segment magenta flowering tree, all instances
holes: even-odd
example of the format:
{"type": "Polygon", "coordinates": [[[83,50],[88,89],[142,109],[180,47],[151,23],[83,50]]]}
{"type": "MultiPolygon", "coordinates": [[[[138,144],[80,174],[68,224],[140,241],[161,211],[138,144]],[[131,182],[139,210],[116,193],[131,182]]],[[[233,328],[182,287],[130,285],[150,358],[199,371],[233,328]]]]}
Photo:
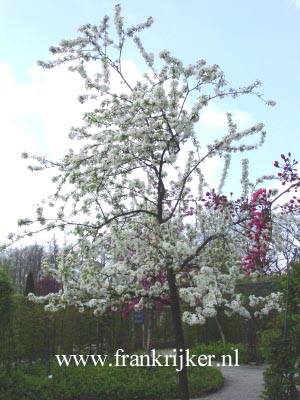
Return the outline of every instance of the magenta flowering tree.
{"type": "Polygon", "coordinates": [[[270,204],[270,199],[272,194],[272,190],[267,191],[265,188],[261,188],[253,193],[250,203],[250,220],[248,223],[248,229],[246,230],[246,234],[250,242],[250,247],[242,263],[242,264],[246,269],[248,273],[252,270],[263,269],[267,262],[267,252],[271,238],[271,227],[270,204]]]}
{"type": "MultiPolygon", "coordinates": [[[[204,60],[186,66],[178,59],[165,50],[159,54],[161,69],[156,69],[154,55],[145,51],[138,33],[152,24],[152,18],[134,27],[126,28],[117,5],[114,20],[116,36],[110,34],[109,19],[106,15],[99,26],[87,25],[80,28],[80,36],[73,40],[63,40],[59,46],[50,48],[55,57],[49,62],[39,62],[43,68],[53,68],[65,63],[84,79],[87,92],[79,97],[80,102],[91,101],[96,107],[83,115],[83,126],[71,129],[70,138],[83,142],[79,151],[70,150],[62,160],[55,162],[39,157],[32,157],[39,163],[31,169],[57,168],[58,172],[53,179],[57,184],[57,190],[48,202],[50,207],[58,206],[58,214],[53,218],[47,217],[47,210],[38,206],[36,221],[21,219],[20,225],[42,224],[37,230],[60,228],[69,233],[75,242],[63,250],[54,269],[50,263],[46,271],[62,284],[62,289],[35,301],[47,301],[47,309],[52,311],[70,304],[78,306],[80,310],[91,307],[97,315],[120,309],[124,311],[152,308],[157,304],[167,304],[171,306],[176,350],[185,350],[180,307],[181,301],[189,305],[196,311],[182,315],[185,322],[200,323],[207,317],[215,316],[218,308],[223,307],[230,312],[244,312],[240,298],[234,291],[234,283],[241,272],[241,263],[249,271],[265,267],[271,232],[269,228],[270,194],[264,190],[254,191],[249,201],[247,197],[234,201],[221,194],[232,153],[254,150],[264,142],[265,134],[261,123],[240,132],[228,113],[228,132],[220,139],[205,147],[201,145],[201,132],[197,132],[197,122],[203,110],[212,100],[251,94],[264,101],[258,91],[259,82],[237,89],[229,88],[223,73],[217,65],[208,66],[204,60]],[[130,40],[134,42],[145,64],[145,74],[132,83],[126,73],[123,51],[130,40]],[[218,191],[208,189],[205,180],[205,162],[212,157],[224,158],[224,169],[218,191]],[[238,234],[245,231],[251,245],[242,263],[241,253],[246,243],[238,234]],[[242,142],[251,135],[259,136],[251,146],[242,142]],[[115,81],[122,82],[121,89],[114,89],[115,81]],[[96,74],[90,74],[91,63],[96,74]],[[105,266],[101,261],[105,253],[105,266]]],[[[185,359],[179,375],[181,400],[189,398],[185,359]]]]}
{"type": "Polygon", "coordinates": [[[49,294],[50,293],[58,293],[61,288],[61,286],[58,281],[51,276],[45,276],[36,281],[36,294],[39,296],[45,296],[49,294]]]}
{"type": "MultiPolygon", "coordinates": [[[[242,228],[241,232],[247,237],[247,249],[242,249],[245,253],[243,258],[242,263],[247,275],[254,271],[267,272],[272,264],[272,257],[277,257],[279,251],[281,253],[279,241],[283,242],[285,246],[294,245],[297,240],[297,234],[290,229],[290,233],[287,225],[293,225],[298,226],[297,218],[300,210],[300,199],[297,193],[300,183],[300,179],[296,166],[298,163],[289,152],[287,156],[281,154],[282,163],[275,161],[273,165],[281,170],[276,176],[272,175],[264,178],[279,181],[282,185],[283,190],[275,189],[267,189],[264,187],[256,188],[257,185],[251,184],[252,190],[248,195],[236,200],[230,199],[221,194],[217,195],[214,189],[211,193],[207,192],[206,197],[203,201],[206,208],[216,210],[220,210],[224,215],[224,219],[230,220],[236,225],[242,228]],[[287,233],[291,236],[287,239],[287,233]]],[[[261,185],[262,180],[258,178],[258,181],[261,185]]]]}

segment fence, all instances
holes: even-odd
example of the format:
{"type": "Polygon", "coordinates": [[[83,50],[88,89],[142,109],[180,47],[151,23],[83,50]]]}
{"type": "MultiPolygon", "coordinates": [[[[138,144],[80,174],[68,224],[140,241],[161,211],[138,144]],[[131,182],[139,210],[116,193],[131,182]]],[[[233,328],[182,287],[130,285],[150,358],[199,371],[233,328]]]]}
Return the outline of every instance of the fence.
{"type": "MultiPolygon", "coordinates": [[[[77,309],[71,307],[56,313],[46,313],[41,305],[32,303],[22,296],[17,296],[14,318],[10,322],[10,335],[1,344],[0,361],[3,366],[17,365],[24,362],[32,363],[39,360],[48,360],[55,354],[72,354],[76,353],[83,354],[113,354],[117,348],[121,348],[128,352],[135,351],[145,347],[149,341],[151,348],[174,348],[174,342],[170,309],[166,307],[160,310],[156,310],[153,316],[148,310],[142,320],[134,322],[144,322],[142,323],[134,323],[133,315],[126,319],[122,318],[120,313],[115,313],[101,317],[96,317],[90,312],[79,313],[77,309]],[[153,321],[151,333],[149,327],[151,317],[153,321]]],[[[233,343],[247,343],[255,349],[256,343],[255,332],[261,328],[263,323],[253,325],[255,321],[250,322],[237,316],[228,318],[224,315],[220,315],[219,320],[227,341],[233,343]]],[[[208,319],[204,326],[189,326],[184,323],[184,331],[187,349],[198,343],[206,343],[218,341],[221,339],[215,319],[208,319]]]]}

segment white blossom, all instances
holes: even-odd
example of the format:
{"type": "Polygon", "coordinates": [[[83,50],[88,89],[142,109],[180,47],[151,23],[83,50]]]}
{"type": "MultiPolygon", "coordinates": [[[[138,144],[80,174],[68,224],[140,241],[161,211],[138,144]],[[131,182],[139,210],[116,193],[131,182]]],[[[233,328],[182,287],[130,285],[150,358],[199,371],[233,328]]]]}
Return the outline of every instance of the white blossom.
{"type": "MultiPolygon", "coordinates": [[[[223,190],[232,154],[252,150],[264,143],[265,135],[263,124],[257,124],[239,132],[231,114],[227,113],[228,131],[220,138],[204,148],[196,125],[204,108],[215,98],[236,97],[242,94],[252,94],[261,98],[257,91],[258,81],[243,88],[228,88],[223,72],[217,64],[209,65],[202,59],[184,67],[183,62],[166,50],[159,53],[160,60],[156,66],[154,55],[146,51],[138,34],[153,23],[152,17],[137,26],[125,27],[120,8],[119,4],[115,8],[114,24],[117,35],[110,35],[109,16],[104,16],[100,25],[87,24],[80,28],[80,36],[72,41],[65,40],[51,50],[56,57],[48,63],[40,62],[42,68],[51,68],[68,63],[72,72],[77,72],[85,82],[86,93],[79,95],[80,102],[92,101],[97,106],[83,115],[83,125],[70,131],[70,138],[81,141],[82,145],[79,150],[71,149],[59,162],[51,162],[41,157],[32,157],[41,168],[57,168],[57,174],[53,179],[57,185],[57,191],[47,201],[49,208],[58,205],[56,218],[48,218],[42,205],[37,208],[37,222],[46,230],[58,227],[74,238],[74,245],[66,246],[55,268],[49,264],[44,267],[63,284],[59,293],[39,298],[30,295],[31,300],[47,303],[46,308],[51,311],[73,304],[81,311],[90,308],[98,315],[119,309],[140,310],[153,307],[157,301],[172,305],[170,284],[180,301],[193,309],[184,313],[183,320],[190,324],[205,323],[206,318],[215,317],[221,308],[230,313],[247,314],[235,286],[241,275],[241,253],[246,245],[244,237],[239,233],[238,217],[232,217],[228,210],[223,212],[219,209],[206,209],[202,202],[205,180],[201,170],[205,160],[215,157],[224,158],[224,169],[218,190],[223,190]],[[126,75],[123,52],[128,41],[133,41],[146,65],[144,72],[135,81],[126,75]],[[114,80],[122,81],[122,89],[115,90],[114,80]],[[250,142],[249,137],[254,135],[258,138],[250,142]]],[[[19,224],[26,226],[32,221],[24,218],[19,224]]],[[[248,177],[244,167],[244,181],[248,177]]],[[[244,191],[250,185],[246,181],[244,191]]]]}

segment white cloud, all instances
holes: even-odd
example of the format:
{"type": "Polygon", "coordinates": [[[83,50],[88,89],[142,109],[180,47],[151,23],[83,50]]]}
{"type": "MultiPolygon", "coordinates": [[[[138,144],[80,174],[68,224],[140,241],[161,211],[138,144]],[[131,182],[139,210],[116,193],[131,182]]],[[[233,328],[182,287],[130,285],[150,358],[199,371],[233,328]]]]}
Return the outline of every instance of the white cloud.
{"type": "Polygon", "coordinates": [[[300,0],[288,0],[289,4],[298,8],[300,8],[300,0]]]}
{"type": "MultiPolygon", "coordinates": [[[[32,173],[27,169],[28,161],[20,158],[21,152],[26,151],[30,154],[44,155],[52,159],[58,159],[64,154],[68,148],[75,145],[74,141],[69,141],[68,136],[71,126],[81,126],[82,113],[87,109],[87,105],[81,105],[77,100],[78,95],[85,92],[82,80],[77,73],[71,73],[64,67],[47,70],[35,66],[29,71],[30,81],[26,84],[18,85],[8,64],[0,63],[0,84],[1,90],[0,105],[2,113],[0,123],[1,134],[0,139],[0,159],[2,194],[0,201],[0,217],[1,223],[0,242],[3,242],[10,231],[16,231],[16,221],[22,217],[29,217],[34,215],[35,204],[55,190],[50,178],[53,173],[32,173]]],[[[216,137],[225,134],[227,129],[226,114],[219,111],[212,105],[204,109],[197,129],[204,133],[206,144],[216,137]]],[[[208,179],[213,185],[218,173],[220,160],[216,158],[208,161],[204,167],[208,179]]],[[[126,61],[122,67],[131,83],[142,77],[136,66],[130,61],[126,61]]],[[[243,127],[249,125],[251,120],[251,114],[238,111],[233,113],[236,122],[243,127]]],[[[120,84],[118,79],[113,79],[113,90],[120,90],[120,84]]],[[[91,65],[92,70],[96,67],[91,65]]]]}
{"type": "MultiPolygon", "coordinates": [[[[209,141],[217,135],[218,136],[227,134],[227,121],[226,112],[219,111],[213,103],[204,109],[200,117],[200,121],[197,125],[197,131],[203,138],[208,137],[209,141]]],[[[243,111],[236,110],[232,112],[233,121],[237,124],[239,129],[244,129],[248,127],[253,123],[253,119],[251,114],[243,111]]]]}
{"type": "MultiPolygon", "coordinates": [[[[64,66],[49,70],[34,66],[29,71],[30,82],[21,85],[17,83],[8,63],[0,62],[0,79],[1,95],[0,99],[1,115],[0,126],[1,132],[0,141],[0,159],[2,194],[0,201],[0,218],[1,222],[0,237],[0,243],[6,240],[7,234],[11,231],[15,232],[17,227],[16,223],[19,218],[34,216],[35,205],[54,191],[54,187],[51,182],[52,173],[39,172],[33,173],[26,168],[30,161],[21,159],[21,153],[25,151],[32,155],[42,155],[52,159],[58,159],[64,155],[68,148],[77,147],[75,142],[67,139],[71,126],[81,126],[83,113],[88,109],[87,105],[80,104],[77,99],[79,94],[85,93],[83,81],[76,72],[72,73],[64,66]]],[[[140,76],[136,66],[128,60],[123,67],[132,82],[140,76]]],[[[120,86],[118,81],[114,80],[114,90],[120,86]]],[[[91,108],[96,104],[90,104],[91,108]]],[[[90,67],[95,69],[95,65],[90,67]]]]}
{"type": "Polygon", "coordinates": [[[0,199],[1,241],[5,238],[5,233],[9,233],[18,217],[28,210],[28,203],[26,194],[36,191],[31,180],[31,176],[20,156],[25,146],[29,147],[35,153],[38,149],[37,143],[32,138],[27,130],[18,120],[20,107],[20,92],[8,65],[0,63],[0,77],[1,95],[0,100],[1,114],[0,127],[1,131],[0,160],[2,194],[0,199]]]}
{"type": "Polygon", "coordinates": [[[294,0],[293,2],[295,6],[300,8],[300,0],[294,0]]]}
{"type": "Polygon", "coordinates": [[[75,91],[78,95],[78,85],[72,76],[73,87],[70,78],[63,72],[38,70],[35,66],[30,72],[31,81],[25,85],[18,85],[8,64],[0,63],[0,77],[1,95],[0,100],[1,114],[0,126],[1,132],[0,159],[2,194],[0,201],[0,217],[1,221],[0,242],[3,242],[10,231],[16,231],[16,221],[20,218],[33,216],[35,205],[43,198],[52,192],[50,174],[44,173],[33,173],[27,169],[28,161],[21,159],[21,153],[26,151],[30,154],[45,155],[52,158],[65,150],[67,142],[65,138],[68,134],[71,121],[76,123],[77,115],[81,114],[74,98],[75,91]]]}

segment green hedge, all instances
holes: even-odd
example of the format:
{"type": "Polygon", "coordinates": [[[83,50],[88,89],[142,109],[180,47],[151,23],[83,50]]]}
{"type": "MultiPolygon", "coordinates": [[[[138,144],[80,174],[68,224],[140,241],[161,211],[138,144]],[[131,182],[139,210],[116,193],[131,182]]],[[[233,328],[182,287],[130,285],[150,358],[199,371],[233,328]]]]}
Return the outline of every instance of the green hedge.
{"type": "MultiPolygon", "coordinates": [[[[96,367],[92,366],[80,367],[71,366],[65,367],[53,366],[51,370],[52,379],[47,378],[47,372],[44,366],[34,365],[30,368],[15,370],[11,375],[0,373],[0,400],[104,400],[167,399],[179,398],[177,374],[174,368],[168,367],[96,367]]],[[[199,396],[205,393],[217,390],[223,385],[223,378],[219,370],[213,367],[190,367],[188,371],[189,377],[190,393],[192,397],[199,396]]]]}
{"type": "Polygon", "coordinates": [[[267,360],[269,364],[268,368],[264,373],[265,389],[262,397],[267,400],[281,400],[300,399],[300,340],[285,340],[275,335],[269,335],[268,340],[268,353],[267,360]]]}
{"type": "MultiPolygon", "coordinates": [[[[230,355],[233,363],[235,363],[236,354],[235,351],[237,348],[238,352],[238,360],[239,364],[244,364],[248,362],[248,350],[246,344],[237,344],[229,343],[218,342],[214,343],[204,344],[199,344],[192,347],[189,354],[194,354],[199,355],[203,354],[208,355],[215,355],[215,361],[222,361],[222,356],[230,355]]],[[[226,356],[223,360],[226,362],[226,356]]]]}
{"type": "MultiPolygon", "coordinates": [[[[144,330],[140,325],[134,326],[132,316],[124,320],[119,312],[99,318],[95,317],[92,312],[79,313],[77,309],[71,307],[56,313],[46,313],[41,305],[30,302],[23,296],[14,296],[14,309],[5,323],[0,326],[0,335],[2,345],[0,349],[0,365],[7,367],[11,365],[17,365],[22,362],[34,362],[47,359],[53,354],[113,354],[117,348],[122,348],[129,352],[144,348],[147,338],[149,314],[146,310],[144,330]],[[2,328],[5,324],[5,334],[2,328]]],[[[228,317],[221,313],[218,317],[227,341],[231,343],[244,343],[248,345],[252,355],[248,361],[256,361],[261,358],[257,350],[256,332],[263,329],[268,318],[258,321],[247,321],[238,316],[228,317]]],[[[152,335],[151,348],[174,348],[174,337],[169,306],[159,310],[155,310],[155,315],[152,335]]],[[[207,320],[204,326],[195,326],[183,325],[186,344],[186,348],[190,348],[197,343],[217,342],[220,338],[216,322],[213,318],[207,320]]],[[[6,305],[5,310],[10,309],[6,305]]]]}
{"type": "Polygon", "coordinates": [[[300,262],[290,264],[289,277],[285,275],[285,281],[282,282],[282,290],[284,291],[287,302],[287,310],[272,321],[268,330],[262,333],[261,338],[261,349],[266,361],[270,365],[264,373],[265,389],[262,397],[267,400],[279,400],[300,399],[300,315],[299,311],[300,307],[300,262]]]}
{"type": "MultiPolygon", "coordinates": [[[[10,334],[5,346],[6,353],[0,354],[0,363],[4,363],[9,354],[12,362],[17,365],[22,362],[34,362],[48,359],[49,355],[60,354],[113,354],[117,348],[122,348],[129,353],[140,348],[142,332],[141,325],[134,326],[132,317],[124,320],[119,313],[112,314],[97,318],[90,312],[79,313],[77,309],[71,308],[54,313],[45,312],[42,305],[32,303],[23,296],[15,296],[16,309],[14,313],[14,332],[10,334]]],[[[156,312],[152,336],[151,348],[174,348],[174,338],[170,310],[166,307],[162,310],[156,312]]],[[[184,332],[186,340],[186,347],[189,348],[198,342],[218,341],[219,334],[214,320],[208,320],[206,326],[189,326],[184,323],[184,332]]],[[[247,338],[245,331],[245,322],[240,319],[224,317],[220,319],[226,333],[230,331],[239,334],[233,337],[228,336],[229,342],[237,342],[247,338]],[[240,322],[241,330],[229,328],[234,324],[239,325],[240,322]]],[[[144,333],[147,333],[147,315],[146,313],[144,333]]]]}
{"type": "Polygon", "coordinates": [[[13,350],[15,346],[15,307],[16,309],[13,294],[13,286],[11,281],[7,274],[0,267],[0,365],[3,364],[7,370],[9,370],[13,361],[14,357],[13,350]]]}

